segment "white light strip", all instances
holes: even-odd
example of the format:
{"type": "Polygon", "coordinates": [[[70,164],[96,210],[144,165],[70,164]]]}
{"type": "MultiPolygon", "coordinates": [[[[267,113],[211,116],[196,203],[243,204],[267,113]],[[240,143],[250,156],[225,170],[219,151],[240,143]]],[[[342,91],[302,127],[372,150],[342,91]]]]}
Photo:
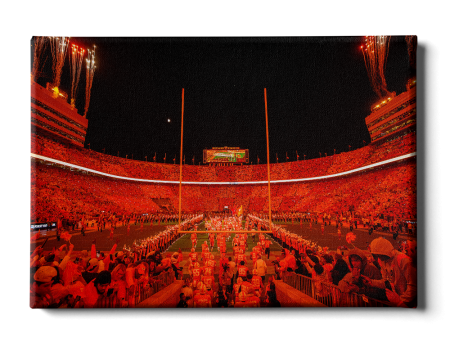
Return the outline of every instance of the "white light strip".
{"type": "MultiPolygon", "coordinates": [[[[373,168],[385,165],[391,163],[414,157],[416,156],[416,152],[408,154],[373,164],[359,168],[344,172],[330,175],[306,178],[283,180],[271,180],[271,183],[288,183],[308,181],[326,179],[343,176],[373,168]]],[[[158,180],[142,179],[118,176],[105,173],[91,169],[79,166],[43,156],[31,153],[31,157],[42,160],[85,171],[113,178],[140,182],[164,184],[179,184],[179,181],[170,181],[158,180]]],[[[269,181],[256,181],[234,182],[195,182],[185,181],[181,184],[194,185],[232,185],[255,184],[267,184],[269,181]]]]}

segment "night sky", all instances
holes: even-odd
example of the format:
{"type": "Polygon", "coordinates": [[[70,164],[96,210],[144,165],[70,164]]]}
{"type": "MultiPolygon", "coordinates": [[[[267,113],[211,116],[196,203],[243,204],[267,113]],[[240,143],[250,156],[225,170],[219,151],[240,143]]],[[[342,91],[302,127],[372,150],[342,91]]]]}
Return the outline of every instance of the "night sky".
{"type": "MultiPolygon", "coordinates": [[[[296,159],[296,149],[301,159],[305,153],[307,159],[316,158],[319,154],[348,151],[348,145],[355,149],[371,142],[364,119],[370,113],[370,106],[379,100],[371,87],[360,48],[364,37],[326,38],[71,38],[71,42],[87,49],[95,44],[97,68],[94,77],[88,114],[89,125],[86,138],[85,147],[109,154],[142,160],[147,156],[150,161],[157,152],[157,162],[163,162],[164,153],[168,153],[166,163],[179,162],[181,114],[181,89],[185,88],[184,135],[183,146],[187,164],[191,164],[194,155],[196,164],[202,160],[202,149],[225,146],[249,148],[250,161],[256,164],[258,154],[261,162],[266,163],[264,88],[267,88],[271,163],[276,161],[276,152],[280,162],[286,161],[286,151],[291,161],[296,159]]],[[[404,92],[407,81],[411,76],[405,37],[392,37],[385,74],[389,91],[404,92]]],[[[83,113],[85,97],[85,72],[84,63],[76,103],[79,112],[83,113]]],[[[51,80],[51,53],[47,47],[44,74],[37,82],[42,85],[51,80]]],[[[69,61],[67,57],[62,76],[61,89],[70,93],[69,61]]]]}

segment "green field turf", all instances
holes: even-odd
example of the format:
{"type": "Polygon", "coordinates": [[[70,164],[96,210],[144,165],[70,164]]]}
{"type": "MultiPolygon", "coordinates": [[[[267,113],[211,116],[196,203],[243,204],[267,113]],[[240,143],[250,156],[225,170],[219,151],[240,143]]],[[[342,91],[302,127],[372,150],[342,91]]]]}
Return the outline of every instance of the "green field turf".
{"type": "MultiPolygon", "coordinates": [[[[186,234],[177,240],[169,247],[167,251],[174,252],[180,249],[184,252],[190,252],[192,245],[191,238],[191,234],[186,234]]],[[[208,234],[203,233],[197,235],[197,243],[196,252],[201,252],[201,246],[206,239],[209,246],[209,239],[208,234]]],[[[248,245],[247,252],[252,251],[253,247],[257,244],[257,237],[253,243],[252,237],[248,235],[247,243],[248,245]]],[[[232,241],[235,235],[236,234],[231,234],[230,239],[226,243],[227,253],[232,253],[232,241]]],[[[281,250],[281,247],[269,237],[269,238],[273,243],[270,247],[271,251],[277,251],[281,250]]],[[[206,231],[204,222],[199,224],[198,229],[200,231],[206,231]]],[[[215,253],[219,253],[217,246],[217,240],[215,240],[214,247],[211,252],[215,253]]]]}

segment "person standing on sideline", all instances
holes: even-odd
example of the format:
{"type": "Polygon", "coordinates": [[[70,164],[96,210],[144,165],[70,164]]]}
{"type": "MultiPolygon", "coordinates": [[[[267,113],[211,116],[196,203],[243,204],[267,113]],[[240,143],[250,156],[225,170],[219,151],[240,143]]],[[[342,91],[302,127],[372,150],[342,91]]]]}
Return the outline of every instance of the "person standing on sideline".
{"type": "Polygon", "coordinates": [[[57,227],[56,232],[56,236],[58,243],[60,240],[61,231],[59,227],[57,227]]]}
{"type": "Polygon", "coordinates": [[[111,223],[110,232],[110,238],[112,241],[114,234],[114,228],[112,224],[111,223]]]}
{"type": "Polygon", "coordinates": [[[77,223],[77,228],[81,230],[81,234],[84,236],[85,235],[83,225],[82,227],[82,222],[80,218],[77,223]]]}
{"type": "Polygon", "coordinates": [[[232,279],[232,285],[236,279],[236,264],[232,259],[232,257],[229,257],[228,260],[229,260],[228,264],[229,270],[229,274],[233,276],[232,279]]]}
{"type": "Polygon", "coordinates": [[[267,259],[270,259],[270,246],[272,243],[269,239],[265,239],[264,243],[265,253],[267,255],[267,259]]]}
{"type": "Polygon", "coordinates": [[[266,263],[262,258],[260,254],[258,257],[258,258],[255,263],[253,268],[256,270],[258,276],[261,277],[263,283],[265,280],[265,276],[267,272],[267,267],[266,263]]]}

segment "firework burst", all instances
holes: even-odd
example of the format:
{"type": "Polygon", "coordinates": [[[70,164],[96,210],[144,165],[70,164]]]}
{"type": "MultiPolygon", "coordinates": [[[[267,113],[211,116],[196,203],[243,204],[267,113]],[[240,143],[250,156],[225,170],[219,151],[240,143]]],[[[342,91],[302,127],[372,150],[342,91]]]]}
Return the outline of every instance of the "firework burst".
{"type": "Polygon", "coordinates": [[[88,57],[86,60],[86,101],[85,106],[84,117],[86,117],[89,106],[90,101],[90,97],[94,72],[96,68],[95,59],[95,47],[94,45],[94,50],[88,50],[88,57]]]}
{"type": "Polygon", "coordinates": [[[373,89],[380,99],[391,95],[387,88],[384,71],[385,73],[386,62],[389,50],[390,36],[365,36],[365,44],[361,47],[364,57],[365,64],[373,89]]]}
{"type": "Polygon", "coordinates": [[[53,61],[52,67],[53,71],[53,83],[54,87],[59,88],[63,66],[65,61],[65,57],[68,49],[69,43],[69,38],[65,37],[50,37],[50,43],[53,61]]]}
{"type": "Polygon", "coordinates": [[[42,61],[42,56],[44,51],[46,47],[46,37],[34,37],[33,64],[31,72],[31,80],[36,81],[39,76],[40,76],[42,68],[45,62],[42,61]]]}
{"type": "Polygon", "coordinates": [[[71,48],[72,50],[70,54],[69,54],[71,62],[70,61],[71,68],[70,66],[71,80],[71,103],[72,107],[75,107],[75,102],[77,93],[78,85],[81,73],[82,63],[84,56],[85,50],[73,44],[71,48]]]}

